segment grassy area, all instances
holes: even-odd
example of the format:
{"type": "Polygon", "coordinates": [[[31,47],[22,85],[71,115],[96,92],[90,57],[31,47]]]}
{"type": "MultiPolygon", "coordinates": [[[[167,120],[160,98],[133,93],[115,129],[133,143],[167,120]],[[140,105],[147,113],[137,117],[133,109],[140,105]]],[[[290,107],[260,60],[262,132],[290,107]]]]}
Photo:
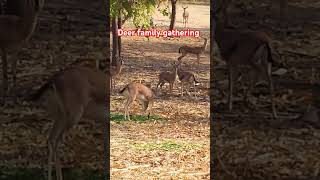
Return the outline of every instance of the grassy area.
{"type": "MultiPolygon", "coordinates": [[[[148,118],[148,115],[130,115],[130,119],[131,121],[140,122],[142,123],[143,122],[158,120],[162,120],[162,118],[161,117],[154,115],[150,115],[148,118]]],[[[124,115],[117,114],[111,113],[110,112],[110,117],[111,121],[117,122],[118,123],[127,121],[124,119],[124,115]]]]}
{"type": "Polygon", "coordinates": [[[136,143],[132,146],[135,148],[139,150],[147,150],[151,151],[153,150],[172,151],[180,151],[193,149],[197,149],[202,147],[203,146],[199,144],[187,143],[176,142],[172,140],[168,140],[158,143],[154,142],[150,143],[136,143]]]}
{"type": "MultiPolygon", "coordinates": [[[[39,180],[43,180],[47,179],[47,171],[44,170],[40,168],[15,168],[1,167],[0,170],[0,180],[32,180],[36,179],[39,180]]],[[[63,169],[64,179],[65,180],[76,180],[74,179],[81,180],[97,180],[101,179],[102,180],[104,176],[103,172],[102,172],[98,170],[79,169],[75,168],[69,169],[63,169]]]]}

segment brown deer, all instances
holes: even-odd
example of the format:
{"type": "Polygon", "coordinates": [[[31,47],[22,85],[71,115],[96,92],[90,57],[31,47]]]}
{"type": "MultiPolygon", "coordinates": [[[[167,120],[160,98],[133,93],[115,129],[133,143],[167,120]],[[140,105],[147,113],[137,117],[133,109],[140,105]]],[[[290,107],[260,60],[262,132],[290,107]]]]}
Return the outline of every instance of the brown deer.
{"type": "Polygon", "coordinates": [[[196,86],[200,85],[199,84],[199,83],[196,79],[194,74],[191,72],[182,70],[181,68],[181,64],[183,63],[180,63],[179,62],[177,71],[178,77],[181,83],[181,96],[183,96],[184,83],[185,84],[187,84],[186,91],[189,96],[190,85],[191,86],[194,88],[194,95],[196,98],[196,86]]]}
{"type": "Polygon", "coordinates": [[[187,26],[189,16],[189,12],[185,10],[189,7],[188,6],[186,7],[182,6],[183,10],[184,11],[182,17],[183,15],[183,20],[184,28],[188,27],[187,26]]]}
{"type": "Polygon", "coordinates": [[[117,75],[121,73],[122,68],[124,61],[122,57],[118,58],[116,60],[116,66],[110,66],[110,87],[112,91],[115,87],[115,79],[117,75]]]}
{"type": "Polygon", "coordinates": [[[179,49],[179,53],[181,53],[181,55],[178,59],[178,61],[182,61],[182,58],[186,56],[188,54],[192,54],[197,55],[197,62],[199,67],[200,63],[200,55],[206,50],[207,44],[207,38],[205,38],[201,37],[204,39],[204,44],[201,46],[195,46],[197,47],[189,46],[181,46],[179,49]]]}
{"type": "Polygon", "coordinates": [[[178,64],[180,63],[173,62],[172,65],[172,71],[164,71],[160,73],[158,77],[159,79],[159,81],[156,87],[156,95],[157,93],[159,84],[160,86],[160,91],[162,90],[162,86],[166,83],[169,83],[169,90],[171,95],[172,93],[172,91],[175,80],[176,81],[178,74],[177,75],[178,64]]]}
{"type": "MultiPolygon", "coordinates": [[[[288,14],[288,0],[277,0],[277,3],[279,3],[279,22],[281,27],[284,28],[284,32],[286,31],[287,27],[287,22],[286,22],[288,14]]],[[[219,12],[222,11],[223,18],[225,23],[225,25],[229,25],[229,20],[228,9],[233,0],[219,0],[215,3],[219,5],[215,6],[218,8],[214,11],[217,13],[221,13],[219,12]]],[[[275,0],[268,0],[270,1],[270,6],[267,8],[271,9],[275,0]]]]}
{"type": "Polygon", "coordinates": [[[48,158],[48,180],[52,180],[52,166],[55,165],[56,173],[56,180],[62,180],[63,178],[59,156],[58,149],[63,139],[64,134],[68,132],[73,127],[83,118],[101,121],[105,123],[107,110],[108,99],[106,99],[108,92],[106,86],[107,79],[106,74],[93,68],[78,66],[74,66],[56,74],[35,93],[31,100],[36,100],[46,95],[47,105],[47,111],[53,121],[53,126],[49,133],[48,142],[48,147],[49,151],[48,158]]]}
{"type": "Polygon", "coordinates": [[[275,119],[277,117],[275,105],[273,98],[274,92],[271,74],[271,64],[279,65],[273,55],[270,39],[265,33],[256,31],[244,31],[236,29],[225,29],[222,23],[217,22],[214,36],[220,51],[222,58],[227,62],[228,70],[229,86],[228,103],[229,111],[232,111],[232,106],[234,77],[237,77],[238,70],[240,65],[242,65],[250,67],[250,72],[247,74],[251,74],[250,78],[250,84],[245,95],[245,101],[251,90],[260,78],[263,78],[263,80],[267,80],[269,87],[272,110],[272,114],[275,119]]]}
{"type": "MultiPolygon", "coordinates": [[[[37,23],[37,19],[38,15],[44,4],[44,0],[8,0],[6,6],[6,13],[0,15],[0,48],[2,52],[3,90],[3,103],[5,104],[8,91],[8,62],[7,64],[8,58],[8,50],[14,48],[18,48],[22,44],[28,40],[33,32],[37,23]]],[[[11,64],[12,62],[13,84],[13,90],[17,89],[16,88],[16,70],[17,58],[13,58],[11,64]]],[[[14,94],[14,101],[16,101],[16,94],[14,94]]]]}
{"type": "Polygon", "coordinates": [[[130,120],[129,109],[130,106],[136,99],[140,101],[143,107],[143,113],[144,111],[145,113],[149,106],[149,111],[148,118],[150,117],[150,113],[154,102],[155,95],[153,91],[151,89],[151,85],[144,85],[140,83],[131,83],[127,85],[120,91],[120,94],[124,94],[122,95],[126,96],[126,100],[127,100],[124,107],[124,116],[126,120],[130,120]]]}

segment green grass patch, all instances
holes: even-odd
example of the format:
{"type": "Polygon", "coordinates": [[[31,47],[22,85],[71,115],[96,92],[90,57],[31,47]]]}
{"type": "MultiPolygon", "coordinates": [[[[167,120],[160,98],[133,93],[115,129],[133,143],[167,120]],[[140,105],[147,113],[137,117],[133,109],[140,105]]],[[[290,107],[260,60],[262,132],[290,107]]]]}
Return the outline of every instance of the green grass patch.
{"type": "Polygon", "coordinates": [[[180,151],[194,149],[198,149],[202,147],[202,145],[201,144],[191,143],[187,143],[175,142],[171,140],[167,140],[159,143],[151,142],[153,143],[137,143],[133,145],[134,148],[140,150],[146,150],[151,151],[155,150],[170,151],[180,151]]]}
{"type": "MultiPolygon", "coordinates": [[[[154,115],[150,115],[149,119],[148,116],[149,115],[131,115],[130,117],[130,121],[141,122],[153,121],[157,120],[161,120],[162,118],[158,116],[154,115]]],[[[117,114],[111,113],[110,116],[111,121],[117,122],[118,123],[123,122],[128,120],[125,120],[124,115],[117,114]]]]}
{"type": "MultiPolygon", "coordinates": [[[[0,167],[0,180],[33,180],[37,179],[38,180],[47,180],[47,169],[35,168],[20,168],[0,167]]],[[[81,180],[102,180],[104,179],[104,175],[102,171],[98,170],[93,170],[74,168],[70,168],[66,169],[62,169],[64,180],[76,180],[74,179],[81,180]]],[[[55,180],[55,171],[53,171],[53,180],[55,180]]]]}

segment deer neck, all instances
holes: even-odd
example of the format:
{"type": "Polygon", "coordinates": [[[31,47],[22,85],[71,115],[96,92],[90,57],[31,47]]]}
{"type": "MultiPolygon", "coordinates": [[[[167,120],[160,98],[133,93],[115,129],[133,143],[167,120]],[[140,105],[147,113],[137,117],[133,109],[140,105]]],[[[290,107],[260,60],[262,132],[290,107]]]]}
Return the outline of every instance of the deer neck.
{"type": "Polygon", "coordinates": [[[119,62],[116,66],[116,72],[120,73],[120,72],[122,68],[122,66],[119,62]]]}
{"type": "Polygon", "coordinates": [[[202,47],[204,51],[205,50],[207,46],[207,39],[206,38],[202,47]]]}

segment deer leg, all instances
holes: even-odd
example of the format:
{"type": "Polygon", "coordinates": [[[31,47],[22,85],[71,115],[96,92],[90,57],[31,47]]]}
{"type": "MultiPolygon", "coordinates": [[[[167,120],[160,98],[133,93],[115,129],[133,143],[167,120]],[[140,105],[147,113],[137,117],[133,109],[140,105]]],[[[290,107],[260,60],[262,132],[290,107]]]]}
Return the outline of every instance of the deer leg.
{"type": "Polygon", "coordinates": [[[129,106],[132,104],[133,100],[133,98],[129,96],[127,99],[127,101],[124,108],[125,110],[125,120],[128,120],[126,119],[130,120],[129,110],[129,106]]]}
{"type": "Polygon", "coordinates": [[[253,70],[248,74],[250,75],[249,80],[249,82],[250,80],[249,85],[247,89],[244,93],[244,97],[243,101],[247,103],[248,103],[249,99],[248,99],[250,95],[252,90],[256,83],[257,83],[258,79],[259,72],[255,71],[257,70],[253,70]]]}
{"type": "Polygon", "coordinates": [[[196,87],[195,83],[193,83],[194,92],[194,96],[195,98],[197,94],[196,87]]]}
{"type": "Polygon", "coordinates": [[[229,80],[228,84],[229,88],[228,101],[228,107],[230,112],[232,111],[232,107],[233,91],[233,83],[234,85],[233,78],[233,69],[231,65],[232,64],[227,65],[229,66],[228,69],[228,78],[229,78],[228,82],[229,80]]]}
{"type": "Polygon", "coordinates": [[[17,57],[15,57],[12,61],[12,66],[13,82],[12,92],[13,94],[13,101],[15,105],[17,103],[17,99],[16,86],[16,69],[17,61],[17,57]]]}
{"type": "Polygon", "coordinates": [[[6,49],[2,48],[2,63],[3,79],[3,104],[5,104],[6,100],[7,93],[8,89],[8,76],[7,67],[8,69],[7,64],[7,53],[6,49]]]}
{"type": "Polygon", "coordinates": [[[57,179],[62,179],[62,175],[60,161],[58,156],[57,155],[58,146],[62,139],[62,135],[63,135],[65,131],[65,127],[62,121],[56,121],[50,133],[48,143],[49,149],[49,153],[48,172],[48,179],[51,180],[52,178],[52,167],[53,163],[55,165],[56,175],[57,179]]]}
{"type": "Polygon", "coordinates": [[[198,72],[200,68],[200,54],[197,54],[197,58],[198,68],[198,72]]]}
{"type": "Polygon", "coordinates": [[[183,82],[181,82],[181,97],[183,97],[183,82]]]}
{"type": "Polygon", "coordinates": [[[111,92],[113,90],[113,86],[111,85],[113,85],[112,81],[112,77],[110,77],[110,86],[111,92]]]}
{"type": "Polygon", "coordinates": [[[150,118],[150,114],[153,114],[153,109],[154,101],[153,100],[149,100],[148,104],[149,102],[149,107],[148,120],[150,118]]]}
{"type": "Polygon", "coordinates": [[[271,68],[271,64],[268,64],[267,69],[268,67],[267,72],[268,81],[270,93],[271,102],[272,110],[273,119],[274,117],[276,120],[277,116],[276,109],[274,99],[274,89],[272,79],[271,68]]]}

